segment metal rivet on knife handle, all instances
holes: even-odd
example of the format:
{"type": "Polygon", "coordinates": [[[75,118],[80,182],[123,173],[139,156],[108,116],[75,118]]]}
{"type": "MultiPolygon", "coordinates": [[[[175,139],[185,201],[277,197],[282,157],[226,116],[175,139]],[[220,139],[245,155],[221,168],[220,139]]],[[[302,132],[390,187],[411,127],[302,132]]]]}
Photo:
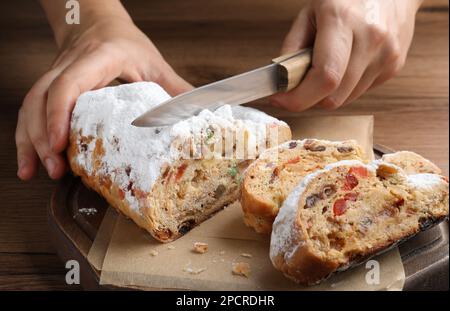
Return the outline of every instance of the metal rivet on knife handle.
{"type": "Polygon", "coordinates": [[[277,69],[278,79],[278,90],[285,92],[290,90],[296,87],[303,79],[311,65],[312,57],[312,49],[308,48],[297,52],[281,56],[271,60],[279,65],[277,69]]]}

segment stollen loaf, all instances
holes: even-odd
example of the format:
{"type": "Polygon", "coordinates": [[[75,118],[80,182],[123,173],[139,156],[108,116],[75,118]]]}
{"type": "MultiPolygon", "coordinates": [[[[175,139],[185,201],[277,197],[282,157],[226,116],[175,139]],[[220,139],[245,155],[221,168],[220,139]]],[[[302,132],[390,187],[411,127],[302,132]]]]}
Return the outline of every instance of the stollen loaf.
{"type": "Polygon", "coordinates": [[[214,111],[204,110],[195,116],[167,127],[141,128],[130,125],[134,119],[149,109],[171,98],[159,85],[149,82],[138,82],[86,92],[79,97],[72,113],[69,142],[67,153],[70,166],[74,174],[79,176],[86,185],[100,194],[115,208],[146,230],[159,241],[166,242],[176,239],[219,210],[239,197],[242,171],[264,150],[291,139],[291,132],[287,124],[257,110],[245,107],[224,105],[214,111]]]}

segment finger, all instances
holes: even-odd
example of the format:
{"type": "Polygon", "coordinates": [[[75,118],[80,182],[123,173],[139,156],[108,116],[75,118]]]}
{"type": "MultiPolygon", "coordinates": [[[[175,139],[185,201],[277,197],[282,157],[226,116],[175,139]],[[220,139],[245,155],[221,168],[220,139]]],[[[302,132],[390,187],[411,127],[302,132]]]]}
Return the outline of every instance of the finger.
{"type": "Polygon", "coordinates": [[[371,88],[379,75],[380,71],[378,66],[374,66],[372,65],[366,70],[358,83],[351,93],[347,98],[344,103],[344,105],[346,105],[352,102],[361,96],[371,88]]]}
{"type": "Polygon", "coordinates": [[[280,103],[277,102],[272,100],[270,103],[273,107],[281,109],[279,108],[283,108],[280,103]]]}
{"type": "Polygon", "coordinates": [[[315,29],[311,16],[309,8],[302,10],[294,21],[282,45],[281,55],[291,53],[312,45],[314,41],[315,29]]]}
{"type": "Polygon", "coordinates": [[[328,109],[335,109],[339,107],[344,104],[347,99],[359,83],[365,72],[365,71],[369,64],[371,58],[368,54],[367,49],[363,48],[361,41],[356,41],[352,47],[352,51],[349,63],[347,69],[340,85],[338,89],[320,102],[321,106],[328,109]]]}
{"type": "Polygon", "coordinates": [[[56,153],[60,153],[66,148],[68,140],[69,126],[71,113],[78,97],[84,92],[96,88],[105,86],[121,74],[121,62],[112,55],[100,50],[97,50],[77,60],[63,71],[51,84],[48,90],[48,97],[46,109],[46,117],[47,123],[46,134],[49,138],[51,149],[56,153]]]}
{"type": "Polygon", "coordinates": [[[43,165],[45,166],[50,177],[54,179],[60,178],[64,174],[65,168],[65,161],[62,156],[53,152],[52,151],[49,145],[46,128],[45,90],[53,73],[47,74],[35,84],[24,102],[24,109],[26,110],[24,123],[25,122],[27,129],[27,134],[37,153],[43,165]]]}
{"type": "Polygon", "coordinates": [[[160,80],[156,81],[159,84],[172,96],[175,96],[182,93],[192,90],[193,86],[182,78],[167,64],[168,69],[164,70],[160,80]]]}
{"type": "Polygon", "coordinates": [[[350,56],[352,47],[353,34],[349,28],[346,28],[338,18],[334,16],[322,16],[317,18],[317,35],[315,40],[312,65],[301,84],[289,92],[277,94],[271,98],[280,104],[286,109],[293,111],[299,111],[304,110],[314,105],[335,91],[339,86],[346,71],[350,56]]]}
{"type": "Polygon", "coordinates": [[[375,87],[381,84],[395,75],[398,70],[398,65],[395,58],[393,59],[387,55],[381,52],[378,56],[366,70],[360,80],[358,84],[346,100],[344,104],[347,104],[357,99],[358,98],[371,88],[375,87]]]}
{"type": "Polygon", "coordinates": [[[42,76],[33,86],[27,94],[24,99],[21,109],[20,108],[16,132],[16,144],[19,170],[18,171],[19,177],[26,180],[31,178],[36,174],[39,163],[36,152],[36,146],[34,146],[28,134],[29,118],[33,119],[34,117],[32,109],[29,109],[34,105],[45,105],[45,93],[50,83],[59,72],[56,70],[51,70],[42,76]]]}
{"type": "Polygon", "coordinates": [[[26,124],[24,118],[24,112],[23,108],[20,108],[18,116],[18,120],[16,129],[15,138],[17,153],[17,158],[18,168],[17,175],[20,179],[24,180],[28,180],[32,178],[36,173],[38,164],[38,158],[32,143],[29,138],[26,129],[26,124]]]}

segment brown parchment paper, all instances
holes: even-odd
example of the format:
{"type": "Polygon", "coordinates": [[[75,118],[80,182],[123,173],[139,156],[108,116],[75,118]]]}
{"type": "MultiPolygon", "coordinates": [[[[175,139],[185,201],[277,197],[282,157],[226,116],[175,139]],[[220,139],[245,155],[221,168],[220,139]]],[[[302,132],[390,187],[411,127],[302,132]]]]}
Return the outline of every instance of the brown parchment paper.
{"type": "MultiPolygon", "coordinates": [[[[397,248],[374,258],[379,263],[380,275],[379,284],[367,284],[366,277],[372,267],[366,268],[364,264],[334,276],[317,286],[303,287],[286,278],[272,266],[269,257],[269,237],[257,234],[243,223],[240,205],[236,202],[197,227],[181,238],[169,244],[162,244],[158,242],[128,219],[118,216],[111,238],[108,244],[107,233],[103,235],[102,242],[94,243],[92,252],[97,252],[96,256],[103,259],[100,284],[109,284],[122,287],[137,287],[151,290],[160,289],[199,290],[401,290],[404,283],[405,275],[399,252],[397,248]],[[232,275],[232,263],[245,262],[250,263],[251,273],[249,278],[232,275]],[[194,242],[207,242],[210,248],[206,254],[198,254],[192,251],[194,242]],[[104,255],[105,245],[109,246],[104,255]]],[[[367,154],[372,157],[373,116],[359,116],[341,117],[285,118],[291,127],[294,138],[318,138],[334,140],[355,139],[363,146],[367,154]]]]}
{"type": "Polygon", "coordinates": [[[88,262],[96,269],[100,271],[102,270],[103,264],[107,249],[109,245],[111,238],[113,232],[116,224],[118,213],[111,207],[109,207],[105,214],[94,241],[89,251],[87,258],[88,262]]]}

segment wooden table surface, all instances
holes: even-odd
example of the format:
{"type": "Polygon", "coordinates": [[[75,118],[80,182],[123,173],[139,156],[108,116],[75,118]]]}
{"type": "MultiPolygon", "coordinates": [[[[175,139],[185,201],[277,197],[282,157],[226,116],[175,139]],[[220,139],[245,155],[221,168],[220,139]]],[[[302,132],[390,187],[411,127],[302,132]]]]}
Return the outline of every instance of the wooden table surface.
{"type": "MultiPolygon", "coordinates": [[[[0,289],[79,289],[79,287],[66,285],[64,281],[65,270],[49,241],[46,216],[46,207],[51,192],[55,185],[42,170],[37,178],[30,182],[20,182],[16,176],[16,154],[14,136],[18,109],[24,96],[33,83],[50,65],[56,52],[51,32],[43,14],[36,1],[0,1],[0,90],[1,98],[0,133],[0,289]]],[[[150,36],[166,58],[181,75],[197,86],[265,64],[278,53],[281,42],[292,20],[301,7],[301,1],[239,0],[199,0],[195,1],[173,0],[128,0],[123,2],[139,27],[150,36]]],[[[449,145],[449,73],[448,0],[428,0],[418,14],[416,33],[406,66],[399,76],[364,95],[361,99],[342,109],[332,112],[315,109],[304,112],[303,115],[313,115],[334,114],[338,115],[371,114],[375,116],[375,141],[398,150],[406,149],[418,152],[438,164],[448,177],[449,145]]],[[[267,111],[282,115],[288,113],[274,110],[261,101],[267,111]]]]}

